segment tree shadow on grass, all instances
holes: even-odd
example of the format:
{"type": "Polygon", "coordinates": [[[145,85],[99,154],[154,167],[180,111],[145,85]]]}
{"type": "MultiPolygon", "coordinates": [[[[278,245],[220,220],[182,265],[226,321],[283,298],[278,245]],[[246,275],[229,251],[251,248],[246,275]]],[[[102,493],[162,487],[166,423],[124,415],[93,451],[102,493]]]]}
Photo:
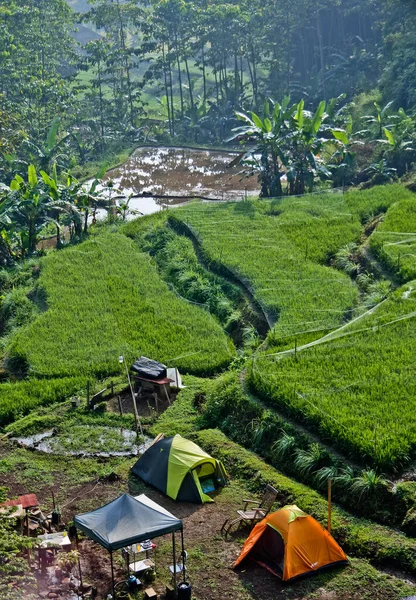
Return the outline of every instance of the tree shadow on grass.
{"type": "Polygon", "coordinates": [[[256,211],[251,201],[240,201],[236,202],[234,208],[234,212],[240,214],[238,215],[249,217],[247,218],[253,219],[256,213],[256,211]]]}

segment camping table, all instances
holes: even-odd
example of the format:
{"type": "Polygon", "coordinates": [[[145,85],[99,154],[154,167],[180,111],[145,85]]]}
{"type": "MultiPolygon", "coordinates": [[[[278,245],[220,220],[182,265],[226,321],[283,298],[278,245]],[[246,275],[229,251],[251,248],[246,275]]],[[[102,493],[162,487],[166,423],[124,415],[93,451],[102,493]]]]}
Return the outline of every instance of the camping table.
{"type": "Polygon", "coordinates": [[[48,549],[53,551],[53,555],[58,550],[69,550],[71,547],[71,542],[66,532],[60,532],[58,533],[45,534],[37,536],[38,544],[37,546],[39,566],[43,572],[48,563],[47,555],[48,549]]]}
{"type": "Polygon", "coordinates": [[[38,541],[39,539],[39,544],[38,544],[40,548],[60,548],[67,549],[68,546],[71,546],[71,542],[66,532],[57,533],[45,534],[37,536],[38,541]]]}
{"type": "Polygon", "coordinates": [[[134,544],[125,548],[126,555],[128,566],[128,572],[138,573],[143,572],[149,569],[154,568],[155,564],[154,561],[149,558],[149,551],[154,549],[157,546],[149,540],[148,543],[142,542],[143,543],[134,544]],[[146,552],[146,558],[141,560],[136,560],[136,555],[142,552],[146,552]],[[133,558],[133,562],[130,562],[131,555],[133,558]]]}

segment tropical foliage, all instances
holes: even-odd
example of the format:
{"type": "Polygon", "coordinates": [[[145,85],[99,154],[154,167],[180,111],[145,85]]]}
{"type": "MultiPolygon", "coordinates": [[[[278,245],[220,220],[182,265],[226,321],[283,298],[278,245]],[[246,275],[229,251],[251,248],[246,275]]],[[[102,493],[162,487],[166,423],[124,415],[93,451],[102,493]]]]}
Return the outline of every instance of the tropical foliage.
{"type": "MultiPolygon", "coordinates": [[[[10,166],[10,157],[23,162],[30,160],[46,171],[45,165],[55,154],[62,164],[84,163],[121,143],[138,143],[156,135],[164,139],[180,138],[190,141],[219,142],[225,140],[237,123],[234,111],[261,113],[265,97],[283,98],[289,95],[305,100],[305,110],[315,110],[320,101],[344,95],[347,102],[380,86],[380,106],[393,101],[396,112],[401,106],[410,116],[416,104],[412,84],[416,77],[413,62],[415,9],[411,0],[353,1],[346,0],[307,2],[297,0],[285,5],[259,1],[206,5],[199,0],[155,0],[143,7],[132,0],[94,0],[84,5],[84,14],[75,14],[65,0],[30,0],[23,4],[18,0],[4,0],[1,7],[0,48],[0,171],[11,177],[19,166],[10,166]],[[56,144],[46,143],[52,122],[56,124],[56,144]]],[[[304,156],[310,142],[298,120],[299,155],[304,156]]],[[[299,185],[305,175],[301,172],[292,185],[299,185]]],[[[382,129],[378,128],[378,140],[383,138],[382,129]]],[[[299,172],[298,160],[292,166],[299,172]]]]}
{"type": "MultiPolygon", "coordinates": [[[[330,123],[329,116],[326,112],[326,102],[322,100],[314,113],[306,110],[304,99],[294,105],[290,105],[290,100],[287,96],[281,105],[268,100],[265,101],[262,118],[255,113],[237,113],[238,118],[247,124],[234,129],[234,135],[229,141],[243,138],[246,142],[255,142],[240,160],[241,164],[249,168],[248,175],[257,174],[261,186],[260,197],[279,197],[283,195],[298,195],[313,191],[316,178],[328,179],[341,169],[344,171],[349,161],[353,167],[354,155],[347,147],[350,143],[347,131],[330,123]],[[288,182],[284,189],[282,182],[283,178],[288,182]],[[328,169],[330,164],[333,172],[328,169]],[[330,151],[325,149],[331,147],[330,151]]],[[[329,104],[328,110],[333,113],[337,98],[329,104]]]]}
{"type": "Polygon", "coordinates": [[[62,243],[61,231],[66,226],[69,230],[71,239],[80,237],[88,232],[88,219],[90,212],[95,212],[98,204],[107,208],[109,201],[104,187],[99,187],[99,179],[104,173],[100,173],[87,185],[82,185],[68,174],[62,183],[58,177],[55,162],[52,168],[52,177],[42,170],[38,173],[33,163],[28,166],[26,179],[16,173],[9,186],[0,183],[0,222],[1,232],[0,251],[7,263],[33,255],[36,251],[40,236],[48,224],[52,224],[56,232],[56,248],[60,247],[62,243]]]}

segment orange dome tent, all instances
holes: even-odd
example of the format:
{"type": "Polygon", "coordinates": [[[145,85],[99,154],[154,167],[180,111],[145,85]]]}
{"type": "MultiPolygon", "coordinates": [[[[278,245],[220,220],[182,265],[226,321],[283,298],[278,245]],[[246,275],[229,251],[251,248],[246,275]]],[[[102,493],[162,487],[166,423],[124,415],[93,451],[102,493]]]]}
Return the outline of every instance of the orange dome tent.
{"type": "Polygon", "coordinates": [[[270,514],[255,526],[247,539],[240,555],[235,563],[235,567],[248,557],[252,559],[285,581],[307,574],[332,565],[347,564],[348,560],[346,555],[327,530],[322,527],[314,518],[300,510],[296,505],[290,505],[270,514]]]}

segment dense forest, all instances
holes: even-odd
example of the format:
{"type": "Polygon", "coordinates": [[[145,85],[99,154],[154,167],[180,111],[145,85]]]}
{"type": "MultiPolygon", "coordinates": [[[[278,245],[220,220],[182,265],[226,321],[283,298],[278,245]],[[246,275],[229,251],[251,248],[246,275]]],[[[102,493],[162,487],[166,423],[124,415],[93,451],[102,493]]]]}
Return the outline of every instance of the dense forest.
{"type": "MultiPolygon", "coordinates": [[[[0,125],[2,154],[47,157],[47,133],[55,118],[60,117],[59,139],[70,133],[70,157],[77,162],[83,162],[115,138],[137,141],[145,137],[159,136],[218,143],[226,139],[235,123],[235,110],[259,110],[267,96],[280,101],[288,94],[296,101],[304,99],[307,107],[316,107],[319,102],[343,95],[344,103],[354,101],[360,111],[363,105],[377,118],[373,102],[383,106],[392,101],[391,110],[412,111],[416,103],[416,6],[411,0],[299,0],[272,2],[219,2],[172,0],[155,0],[151,2],[92,0],[88,3],[60,0],[5,0],[0,7],[0,125]],[[79,14],[72,9],[84,9],[79,14]]],[[[355,129],[363,129],[362,124],[356,122],[355,129]]]]}
{"type": "Polygon", "coordinates": [[[33,253],[40,230],[48,223],[56,227],[59,243],[61,223],[69,224],[71,234],[80,237],[86,232],[92,203],[97,200],[97,183],[84,191],[77,180],[100,173],[101,166],[118,160],[121,152],[143,143],[205,144],[212,147],[248,143],[239,159],[248,174],[258,175],[263,197],[305,193],[319,186],[374,185],[404,177],[413,186],[412,166],[416,159],[416,5],[410,0],[298,0],[275,2],[218,2],[174,0],[157,0],[141,3],[131,0],[5,0],[0,7],[0,220],[2,231],[0,250],[5,262],[33,253]]]}
{"type": "MultiPolygon", "coordinates": [[[[12,496],[34,492],[48,517],[33,526],[26,510],[26,524],[18,531],[0,506],[0,600],[74,596],[127,598],[110,591],[109,559],[80,536],[87,577],[82,582],[79,550],[59,555],[48,576],[34,568],[34,541],[19,533],[50,531],[56,514],[65,530],[74,517],[123,493],[156,493],[130,474],[132,458],[145,447],[139,433],[187,436],[224,462],[232,480],[211,505],[183,510],[194,598],[277,599],[399,600],[413,593],[416,574],[416,380],[414,375],[416,263],[416,0],[0,0],[0,505],[12,496]],[[265,486],[276,488],[278,505],[296,504],[326,525],[351,558],[350,567],[281,587],[270,574],[233,573],[229,563],[243,542],[242,532],[220,537],[221,524],[241,508],[241,498],[264,493],[265,486]],[[185,386],[170,397],[162,379],[166,399],[133,388],[128,367],[141,354],[180,370],[185,386]],[[196,186],[187,180],[179,190],[156,182],[159,162],[169,183],[192,165],[196,186]],[[208,173],[215,196],[203,196],[204,175],[208,173]],[[149,215],[135,201],[153,201],[149,215]],[[196,155],[214,159],[199,164],[196,155]],[[49,587],[62,576],[62,587],[49,587]],[[154,188],[143,177],[151,173],[154,188]]],[[[170,590],[172,553],[158,542],[157,591],[170,590]]],[[[121,584],[125,586],[124,557],[114,563],[121,584]]],[[[180,554],[184,577],[187,551],[180,554]]]]}

